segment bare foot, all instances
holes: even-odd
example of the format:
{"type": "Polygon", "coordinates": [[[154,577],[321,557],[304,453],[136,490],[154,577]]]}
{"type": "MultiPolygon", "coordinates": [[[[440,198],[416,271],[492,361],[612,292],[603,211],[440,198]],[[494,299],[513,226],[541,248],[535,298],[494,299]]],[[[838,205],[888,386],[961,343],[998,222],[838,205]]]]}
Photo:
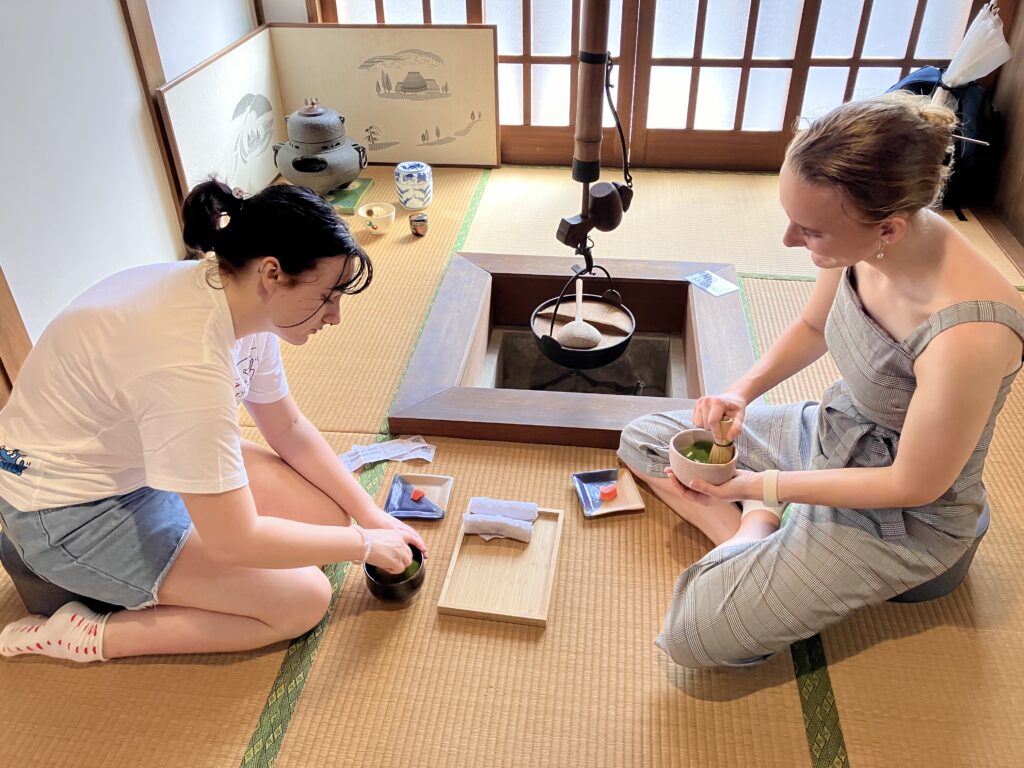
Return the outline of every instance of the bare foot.
{"type": "Polygon", "coordinates": [[[696,527],[716,545],[718,545],[734,536],[740,528],[740,510],[737,505],[731,502],[711,499],[707,504],[697,502],[685,497],[674,479],[643,475],[631,470],[637,478],[642,481],[684,521],[696,527]]]}
{"type": "Polygon", "coordinates": [[[763,539],[777,531],[780,526],[779,518],[769,510],[763,509],[755,509],[742,518],[739,527],[735,535],[719,544],[716,548],[729,545],[754,543],[763,539]]]}

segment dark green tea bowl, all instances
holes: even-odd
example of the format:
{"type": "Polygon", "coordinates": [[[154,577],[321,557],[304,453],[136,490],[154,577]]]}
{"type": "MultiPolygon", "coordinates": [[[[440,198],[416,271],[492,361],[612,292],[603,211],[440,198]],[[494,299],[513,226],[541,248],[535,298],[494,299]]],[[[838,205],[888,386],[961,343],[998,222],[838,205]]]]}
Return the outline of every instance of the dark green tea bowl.
{"type": "Polygon", "coordinates": [[[392,574],[382,569],[368,563],[364,563],[364,574],[369,591],[379,600],[389,603],[405,603],[410,601],[423,585],[425,574],[422,551],[410,544],[413,557],[412,563],[402,572],[398,574],[392,574]]]}

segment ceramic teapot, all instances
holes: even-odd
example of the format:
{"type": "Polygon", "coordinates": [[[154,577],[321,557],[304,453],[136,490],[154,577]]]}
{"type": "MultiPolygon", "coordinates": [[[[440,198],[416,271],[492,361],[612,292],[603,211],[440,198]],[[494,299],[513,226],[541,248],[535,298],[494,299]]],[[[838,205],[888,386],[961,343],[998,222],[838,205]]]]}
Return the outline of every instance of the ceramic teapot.
{"type": "Polygon", "coordinates": [[[275,164],[284,178],[295,184],[307,186],[322,194],[347,184],[356,179],[367,164],[367,154],[365,148],[347,137],[344,125],[346,119],[335,110],[320,105],[316,99],[306,100],[305,106],[286,117],[288,142],[273,145],[275,164]]]}

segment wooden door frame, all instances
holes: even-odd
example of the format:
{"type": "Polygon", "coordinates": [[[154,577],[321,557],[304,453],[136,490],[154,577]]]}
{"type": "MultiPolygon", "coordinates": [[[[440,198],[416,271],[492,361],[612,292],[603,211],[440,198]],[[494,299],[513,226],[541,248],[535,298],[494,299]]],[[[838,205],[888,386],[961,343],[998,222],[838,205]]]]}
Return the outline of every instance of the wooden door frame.
{"type": "Polygon", "coordinates": [[[146,0],[120,0],[121,7],[133,53],[146,105],[159,147],[167,181],[176,200],[183,201],[187,191],[175,171],[168,136],[159,111],[156,90],[167,82],[157,45],[155,34],[146,0]]]}
{"type": "MultiPolygon", "coordinates": [[[[702,59],[702,33],[710,0],[698,1],[694,52],[688,59],[653,59],[653,47],[656,0],[623,0],[619,64],[619,110],[632,163],[638,167],[693,168],[777,171],[801,111],[808,74],[812,66],[847,67],[846,99],[851,96],[859,70],[866,67],[861,60],[869,17],[876,0],[864,0],[858,37],[852,55],[840,58],[812,58],[812,50],[823,0],[805,0],[802,7],[795,49],[791,59],[773,60],[753,58],[758,13],[770,0],[751,0],[742,56],[735,60],[702,59]],[[688,127],[694,122],[700,68],[711,66],[740,67],[741,73],[737,108],[732,130],[646,129],[652,65],[659,63],[692,67],[687,119],[688,127]],[[791,68],[790,84],[781,130],[740,132],[750,70],[763,67],[791,68]]],[[[571,162],[578,48],[579,0],[574,0],[570,126],[502,125],[502,163],[567,165],[571,162]]],[[[929,0],[918,0],[906,49],[902,56],[870,60],[870,67],[898,67],[903,75],[925,64],[943,65],[946,61],[915,58],[914,53],[929,0]]],[[[524,122],[529,123],[530,63],[545,63],[545,57],[530,56],[528,15],[524,13],[524,54],[498,57],[500,62],[524,65],[524,122]]],[[[605,128],[601,163],[621,163],[616,131],[605,128]]],[[[1007,32],[1012,29],[1018,0],[1001,0],[1000,14],[1007,32]]],[[[987,0],[973,0],[968,18],[972,20],[987,0]]],[[[981,81],[990,87],[997,75],[991,75],[981,81]]],[[[522,0],[525,9],[529,0],[522,0]]]]}
{"type": "Polygon", "coordinates": [[[32,347],[32,343],[12,292],[1,267],[0,269],[0,408],[6,401],[10,392],[10,388],[14,383],[32,347]]]}
{"type": "MultiPolygon", "coordinates": [[[[535,56],[528,52],[530,47],[529,0],[521,0],[523,7],[523,53],[516,55],[499,55],[499,62],[523,65],[523,103],[524,125],[501,125],[501,163],[513,164],[567,165],[572,162],[577,96],[579,57],[579,40],[582,0],[573,0],[571,22],[571,48],[568,56],[535,56]],[[561,62],[570,66],[570,105],[569,126],[529,126],[531,102],[530,65],[561,62]]],[[[644,0],[623,0],[618,56],[612,58],[618,69],[618,83],[613,93],[627,148],[630,147],[634,122],[632,118],[634,91],[638,18],[644,0]]],[[[606,166],[622,166],[622,154],[618,131],[613,127],[602,129],[601,163],[606,166]]]]}

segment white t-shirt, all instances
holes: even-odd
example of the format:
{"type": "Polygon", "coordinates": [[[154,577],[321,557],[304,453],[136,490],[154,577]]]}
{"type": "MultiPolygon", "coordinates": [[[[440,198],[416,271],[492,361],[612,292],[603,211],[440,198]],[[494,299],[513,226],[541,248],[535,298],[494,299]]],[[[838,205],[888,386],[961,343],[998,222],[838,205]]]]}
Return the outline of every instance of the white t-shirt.
{"type": "Polygon", "coordinates": [[[191,261],[140,266],[112,275],[87,290],[60,313],[44,331],[20,372],[9,403],[0,413],[0,496],[17,509],[28,511],[75,504],[127,493],[144,486],[181,493],[219,493],[247,485],[237,418],[238,402],[274,403],[288,393],[276,336],[265,332],[235,340],[232,317],[223,290],[208,283],[210,263],[191,261]]]}

